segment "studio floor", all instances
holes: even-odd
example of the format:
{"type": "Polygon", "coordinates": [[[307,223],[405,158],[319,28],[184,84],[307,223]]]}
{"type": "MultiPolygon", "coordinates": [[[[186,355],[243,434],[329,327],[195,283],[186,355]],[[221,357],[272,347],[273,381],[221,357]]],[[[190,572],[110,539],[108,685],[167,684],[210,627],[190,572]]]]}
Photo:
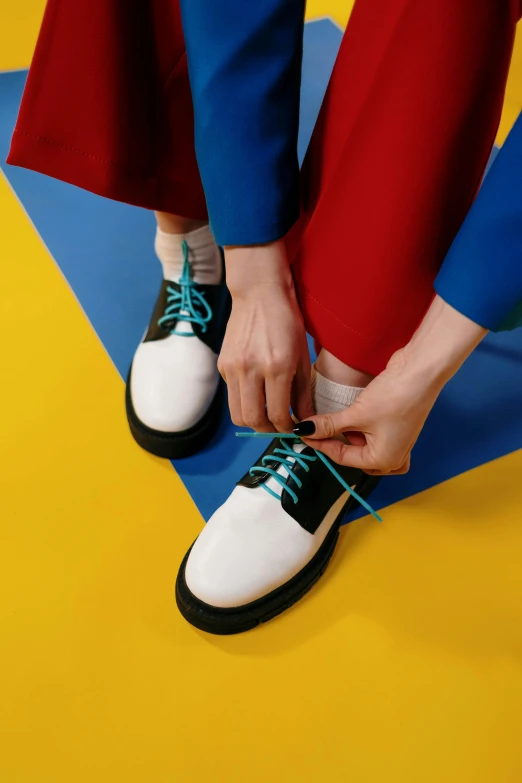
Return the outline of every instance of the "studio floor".
{"type": "MultiPolygon", "coordinates": [[[[337,553],[323,580],[298,606],[265,626],[239,637],[211,637],[187,625],[176,611],[173,586],[179,563],[203,524],[261,449],[253,440],[237,440],[227,414],[219,432],[201,455],[173,465],[140,451],[128,433],[124,410],[124,377],[150,314],[160,275],[152,250],[154,227],[152,215],[4,164],[43,7],[43,0],[0,0],[0,319],[2,339],[0,516],[0,779],[5,783],[192,783],[299,782],[322,783],[521,783],[522,767],[522,331],[489,337],[442,394],[415,450],[409,475],[384,481],[372,501],[382,511],[383,525],[360,515],[344,527],[337,553]]],[[[300,151],[305,151],[352,2],[309,0],[305,40],[300,151]]],[[[517,43],[497,145],[501,145],[522,106],[522,29],[517,43]]]]}

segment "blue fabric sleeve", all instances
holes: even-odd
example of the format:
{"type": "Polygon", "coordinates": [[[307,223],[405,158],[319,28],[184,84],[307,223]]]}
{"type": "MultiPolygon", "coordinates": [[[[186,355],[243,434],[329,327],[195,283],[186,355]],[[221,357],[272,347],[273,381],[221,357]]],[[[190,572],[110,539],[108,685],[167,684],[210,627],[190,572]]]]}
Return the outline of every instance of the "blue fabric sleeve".
{"type": "Polygon", "coordinates": [[[478,324],[493,331],[509,329],[522,325],[522,115],[520,115],[506,142],[498,154],[466,219],[453,243],[435,282],[436,291],[446,302],[478,324]]]}
{"type": "Polygon", "coordinates": [[[196,154],[207,202],[211,226],[217,242],[222,245],[250,245],[268,242],[283,237],[299,215],[299,175],[297,149],[304,15],[305,0],[264,0],[257,2],[230,0],[180,0],[194,110],[196,154]]]}

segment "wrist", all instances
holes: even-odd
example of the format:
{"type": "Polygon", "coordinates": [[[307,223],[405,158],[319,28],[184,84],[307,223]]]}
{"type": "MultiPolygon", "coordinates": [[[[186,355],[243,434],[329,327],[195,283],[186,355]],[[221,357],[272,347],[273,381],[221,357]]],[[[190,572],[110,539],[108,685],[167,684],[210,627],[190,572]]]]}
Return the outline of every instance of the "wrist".
{"type": "Polygon", "coordinates": [[[261,288],[275,288],[293,291],[293,281],[284,243],[279,241],[267,245],[236,247],[225,247],[226,276],[228,289],[234,299],[242,298],[261,288]]]}
{"type": "Polygon", "coordinates": [[[443,386],[457,371],[486,334],[486,330],[456,310],[437,295],[433,301],[419,328],[402,352],[402,360],[408,372],[418,377],[423,377],[425,383],[443,386]]]}

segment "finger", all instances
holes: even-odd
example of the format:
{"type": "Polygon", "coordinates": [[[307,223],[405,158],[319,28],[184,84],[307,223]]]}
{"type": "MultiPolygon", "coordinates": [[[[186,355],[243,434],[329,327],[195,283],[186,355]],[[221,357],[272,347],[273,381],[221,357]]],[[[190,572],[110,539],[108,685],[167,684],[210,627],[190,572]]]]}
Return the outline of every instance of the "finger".
{"type": "Polygon", "coordinates": [[[411,466],[411,454],[408,454],[408,456],[401,470],[404,473],[408,472],[411,466]]]}
{"type": "Polygon", "coordinates": [[[221,361],[221,357],[219,357],[217,365],[217,368],[220,375],[224,382],[227,383],[227,380],[225,368],[221,361]]]}
{"type": "Polygon", "coordinates": [[[378,468],[372,469],[368,469],[364,471],[371,475],[378,476],[384,476],[401,475],[405,474],[409,471],[410,467],[410,456],[408,456],[399,469],[382,470],[378,468]]]}
{"type": "Polygon", "coordinates": [[[241,398],[238,377],[229,375],[229,380],[227,384],[228,402],[232,421],[235,425],[243,427],[246,426],[243,419],[241,404],[241,398]]]}
{"type": "Polygon", "coordinates": [[[307,438],[303,438],[303,442],[307,445],[323,453],[334,462],[341,465],[353,467],[368,471],[375,468],[375,461],[369,456],[367,447],[353,446],[334,439],[330,439],[318,441],[307,438]]]}
{"type": "Polygon", "coordinates": [[[298,423],[294,430],[297,435],[321,440],[331,438],[344,432],[351,430],[359,431],[364,429],[356,408],[355,404],[338,412],[312,416],[298,423]]]}
{"type": "Polygon", "coordinates": [[[408,455],[408,456],[401,466],[401,467],[392,471],[391,471],[390,475],[403,475],[407,473],[409,471],[411,462],[410,455],[408,455]]]}
{"type": "Polygon", "coordinates": [[[292,411],[295,417],[300,421],[314,416],[314,412],[311,391],[311,368],[309,360],[302,362],[296,374],[292,385],[291,400],[292,411]]]}
{"type": "MultiPolygon", "coordinates": [[[[222,345],[221,351],[218,357],[217,368],[219,373],[223,380],[227,383],[227,369],[226,371],[227,364],[227,360],[225,352],[222,345]]],[[[232,372],[228,374],[233,374],[232,372]]]]}
{"type": "Polygon", "coordinates": [[[356,445],[335,439],[328,439],[319,441],[303,436],[303,442],[324,453],[335,462],[342,465],[359,468],[371,475],[379,476],[392,475],[401,475],[408,472],[410,465],[410,458],[409,454],[401,463],[388,452],[377,455],[371,452],[367,444],[361,445],[356,445]],[[399,464],[399,468],[392,467],[399,464]]]}
{"type": "Polygon", "coordinates": [[[259,432],[274,432],[275,430],[268,418],[266,408],[266,404],[263,377],[251,372],[240,376],[239,383],[242,417],[245,426],[250,427],[259,432]]]}
{"type": "Polygon", "coordinates": [[[409,455],[400,468],[389,471],[388,473],[382,475],[404,475],[409,471],[410,467],[410,457],[409,455]]]}
{"type": "Polygon", "coordinates": [[[363,446],[367,444],[367,439],[363,433],[355,431],[350,431],[348,432],[344,432],[343,434],[346,439],[351,445],[358,446],[363,446]]]}
{"type": "Polygon", "coordinates": [[[290,414],[290,406],[292,383],[292,378],[287,375],[279,375],[265,378],[265,388],[268,419],[277,431],[291,433],[294,426],[290,414]]]}

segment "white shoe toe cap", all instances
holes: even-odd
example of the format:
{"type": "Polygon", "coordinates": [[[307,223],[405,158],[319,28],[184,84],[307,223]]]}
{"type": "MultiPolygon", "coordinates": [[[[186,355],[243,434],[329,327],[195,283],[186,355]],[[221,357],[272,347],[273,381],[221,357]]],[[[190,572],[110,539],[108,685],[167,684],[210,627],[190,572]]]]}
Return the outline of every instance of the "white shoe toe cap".
{"type": "Polygon", "coordinates": [[[347,498],[340,499],[314,535],[310,534],[282,509],[280,501],[274,499],[260,487],[253,490],[238,485],[224,505],[220,507],[209,521],[192,548],[185,569],[185,581],[192,594],[201,601],[213,607],[226,608],[240,607],[265,596],[291,579],[307,565],[319,549],[347,498]]]}
{"type": "Polygon", "coordinates": [[[286,564],[282,564],[282,568],[277,569],[275,563],[262,560],[255,552],[255,543],[251,540],[244,540],[232,531],[221,531],[217,538],[208,534],[206,527],[192,549],[186,566],[185,577],[188,588],[195,597],[212,607],[229,608],[242,606],[267,594],[286,581],[286,564]]]}

